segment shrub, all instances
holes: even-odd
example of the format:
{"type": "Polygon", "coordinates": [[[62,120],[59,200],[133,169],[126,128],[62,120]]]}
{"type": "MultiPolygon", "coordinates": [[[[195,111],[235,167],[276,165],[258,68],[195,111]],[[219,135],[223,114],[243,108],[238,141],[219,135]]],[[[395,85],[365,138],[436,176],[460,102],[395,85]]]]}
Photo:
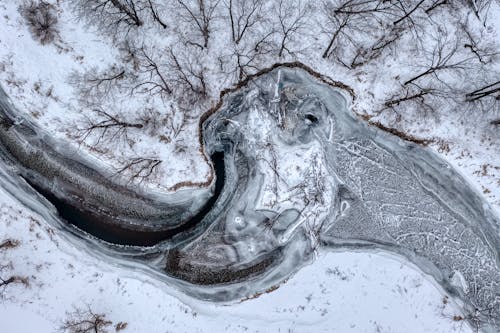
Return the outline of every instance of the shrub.
{"type": "Polygon", "coordinates": [[[34,38],[38,40],[43,45],[53,42],[58,35],[57,25],[58,21],[57,14],[55,6],[47,2],[30,0],[22,5],[20,9],[21,14],[25,19],[34,38]]]}

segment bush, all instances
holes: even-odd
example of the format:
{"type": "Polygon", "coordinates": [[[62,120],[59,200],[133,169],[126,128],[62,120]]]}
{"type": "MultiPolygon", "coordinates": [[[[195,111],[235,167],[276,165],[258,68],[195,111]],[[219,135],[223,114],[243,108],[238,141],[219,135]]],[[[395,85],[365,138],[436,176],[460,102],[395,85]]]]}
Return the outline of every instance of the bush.
{"type": "Polygon", "coordinates": [[[53,42],[58,35],[57,23],[58,21],[56,9],[53,5],[44,1],[36,1],[32,0],[21,6],[20,10],[21,14],[25,19],[34,38],[38,40],[43,45],[53,42]]]}
{"type": "MultiPolygon", "coordinates": [[[[107,327],[112,326],[112,322],[106,319],[106,315],[93,312],[88,304],[85,308],[75,308],[74,312],[67,313],[68,318],[65,320],[60,328],[60,332],[71,333],[107,333],[108,331],[107,327]]],[[[125,326],[120,329],[124,329],[126,325],[125,326]]]]}

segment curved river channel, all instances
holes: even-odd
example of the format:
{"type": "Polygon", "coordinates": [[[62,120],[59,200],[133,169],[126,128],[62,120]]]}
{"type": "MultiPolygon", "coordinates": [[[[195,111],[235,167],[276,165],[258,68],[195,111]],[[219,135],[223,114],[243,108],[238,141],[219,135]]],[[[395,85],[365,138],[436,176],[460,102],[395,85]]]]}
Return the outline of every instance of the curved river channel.
{"type": "Polygon", "coordinates": [[[215,170],[212,183],[207,189],[185,189],[172,193],[159,193],[128,185],[89,157],[81,155],[67,144],[58,142],[15,109],[2,91],[0,97],[0,185],[73,239],[83,239],[93,245],[93,251],[117,259],[122,265],[138,266],[191,295],[205,300],[224,301],[246,297],[265,290],[285,280],[311,260],[315,250],[322,247],[348,250],[377,249],[394,252],[403,256],[429,274],[452,296],[462,300],[466,313],[474,313],[485,331],[500,329],[500,222],[491,209],[458,173],[429,150],[367,125],[351,114],[349,93],[299,68],[278,67],[253,78],[240,87],[226,94],[220,107],[201,123],[203,152],[215,170]]]}

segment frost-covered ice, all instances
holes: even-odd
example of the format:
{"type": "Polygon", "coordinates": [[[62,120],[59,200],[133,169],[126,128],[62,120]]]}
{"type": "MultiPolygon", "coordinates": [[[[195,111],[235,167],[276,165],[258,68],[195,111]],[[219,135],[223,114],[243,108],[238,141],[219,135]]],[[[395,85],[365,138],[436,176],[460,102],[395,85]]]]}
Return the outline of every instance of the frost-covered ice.
{"type": "Polygon", "coordinates": [[[314,263],[305,267],[274,291],[249,300],[221,304],[201,301],[184,295],[174,288],[143,271],[141,267],[124,267],[95,252],[83,239],[79,240],[53,229],[47,222],[50,217],[33,213],[8,193],[0,188],[0,235],[21,240],[21,247],[0,255],[0,261],[15,257],[15,273],[30,276],[30,288],[15,285],[8,289],[0,305],[1,332],[16,333],[36,332],[43,333],[55,333],[69,310],[89,304],[94,311],[104,313],[115,323],[122,321],[129,323],[125,332],[139,333],[244,332],[370,332],[374,331],[420,333],[429,331],[439,333],[468,333],[473,331],[466,322],[453,320],[453,316],[463,315],[458,304],[428,276],[402,258],[382,252],[368,251],[319,251],[314,263]]]}
{"type": "MultiPolygon", "coordinates": [[[[281,283],[310,261],[318,248],[379,248],[403,255],[433,277],[448,292],[464,302],[464,312],[473,313],[478,309],[480,318],[494,327],[498,327],[500,316],[499,222],[488,206],[453,169],[427,150],[366,126],[350,114],[347,95],[317,80],[303,70],[279,68],[252,81],[246,86],[227,96],[221,109],[205,122],[203,135],[207,154],[225,151],[226,179],[220,198],[200,225],[207,230],[198,230],[199,237],[179,235],[152,248],[125,248],[88,240],[97,245],[94,250],[114,256],[123,266],[143,270],[197,298],[225,301],[251,296],[281,283]]],[[[28,123],[3,120],[2,138],[11,152],[20,152],[16,157],[25,167],[18,169],[22,175],[62,198],[67,198],[80,188],[98,198],[113,198],[106,187],[97,188],[92,185],[98,175],[86,171],[74,176],[72,169],[78,164],[73,160],[69,163],[63,149],[50,150],[52,142],[42,136],[28,123]],[[28,156],[36,152],[36,162],[28,156]],[[47,177],[53,177],[54,182],[46,183],[47,177]]],[[[109,212],[124,215],[136,224],[154,228],[156,224],[144,219],[143,210],[151,201],[153,207],[168,207],[168,199],[143,193],[148,200],[136,207],[123,200],[97,201],[109,212]]],[[[42,205],[28,202],[30,197],[18,192],[4,173],[3,184],[57,227],[67,229],[42,205]]],[[[186,211],[193,203],[176,200],[184,204],[186,211]]],[[[168,217],[146,210],[151,216],[168,217]]],[[[81,237],[85,235],[68,228],[81,237]]]]}
{"type": "MultiPolygon", "coordinates": [[[[480,309],[498,325],[500,314],[499,222],[490,209],[459,175],[449,166],[427,150],[401,141],[378,130],[366,127],[348,112],[345,97],[324,84],[319,84],[310,76],[299,70],[281,69],[258,79],[226,100],[226,106],[210,120],[207,126],[221,142],[234,142],[234,156],[245,156],[250,169],[247,189],[253,185],[259,196],[250,201],[255,205],[253,211],[266,211],[269,219],[273,220],[271,231],[266,233],[266,218],[249,215],[245,226],[240,228],[238,239],[253,240],[246,232],[261,240],[264,233],[277,243],[300,222],[299,234],[308,239],[301,248],[303,258],[314,247],[319,236],[325,246],[377,246],[401,253],[432,275],[449,291],[462,297],[471,309],[480,309]],[[276,158],[292,149],[298,154],[292,159],[276,158]],[[288,173],[290,160],[296,164],[294,173],[288,173]],[[305,145],[311,152],[317,144],[321,148],[310,154],[303,151],[305,145]],[[288,209],[295,210],[296,214],[287,213],[288,219],[280,219],[288,209]],[[294,202],[288,197],[301,198],[300,203],[294,202]],[[260,124],[268,118],[272,126],[260,124]],[[327,213],[315,206],[328,207],[327,213]],[[280,88],[280,94],[275,94],[275,87],[280,88]]],[[[226,231],[235,219],[230,217],[225,220],[226,231]]],[[[297,254],[297,248],[293,249],[283,257],[297,254]]],[[[252,242],[251,249],[259,248],[259,242],[252,242]]],[[[297,264],[292,262],[289,271],[297,264]]],[[[297,244],[298,238],[289,243],[297,244]]],[[[237,251],[241,260],[241,251],[237,251]]]]}
{"type": "Polygon", "coordinates": [[[275,291],[247,301],[219,304],[200,301],[183,295],[168,285],[138,270],[121,267],[105,257],[98,257],[81,242],[68,239],[48,226],[46,219],[28,210],[0,188],[0,234],[21,240],[21,246],[9,254],[0,255],[0,261],[12,257],[24,259],[15,261],[16,273],[30,275],[30,288],[15,285],[7,290],[6,297],[0,304],[1,332],[16,333],[38,332],[43,333],[55,333],[69,310],[90,304],[94,311],[104,313],[115,323],[122,321],[128,322],[127,332],[135,333],[248,332],[375,332],[405,332],[468,333],[472,331],[464,321],[454,321],[452,316],[463,315],[452,298],[444,305],[445,293],[428,276],[400,258],[383,253],[357,252],[320,252],[316,261],[303,269],[275,291]]]}

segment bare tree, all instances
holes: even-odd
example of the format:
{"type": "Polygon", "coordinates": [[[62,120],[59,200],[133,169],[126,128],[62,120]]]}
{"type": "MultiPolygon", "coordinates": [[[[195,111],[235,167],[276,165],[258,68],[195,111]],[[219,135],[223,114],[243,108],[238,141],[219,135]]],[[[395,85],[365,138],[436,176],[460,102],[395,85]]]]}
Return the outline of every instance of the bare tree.
{"type": "Polygon", "coordinates": [[[235,64],[230,64],[231,72],[235,74],[237,81],[241,81],[245,78],[250,74],[259,70],[258,60],[261,55],[253,50],[243,50],[235,48],[231,56],[234,57],[235,64]]]}
{"type": "Polygon", "coordinates": [[[215,15],[215,11],[220,1],[221,0],[199,0],[193,1],[177,0],[181,10],[181,14],[185,21],[191,24],[193,29],[199,33],[203,41],[202,44],[191,41],[189,42],[200,47],[201,48],[207,48],[210,36],[212,21],[215,15]]]}
{"type": "Polygon", "coordinates": [[[166,95],[170,95],[172,92],[167,74],[163,71],[163,67],[158,60],[159,56],[155,54],[155,48],[147,48],[144,45],[132,52],[135,54],[135,58],[137,62],[137,72],[146,77],[143,81],[140,77],[137,78],[137,82],[132,89],[132,93],[139,90],[143,93],[166,95]],[[144,88],[141,91],[140,88],[144,88]]]}
{"type": "Polygon", "coordinates": [[[329,21],[334,28],[330,35],[332,35],[327,46],[324,51],[322,55],[323,58],[326,58],[330,56],[335,47],[334,46],[337,42],[339,38],[339,35],[343,34],[346,27],[350,20],[350,15],[337,15],[335,11],[330,8],[331,4],[330,2],[325,2],[324,5],[325,12],[327,13],[329,21]]]}
{"type": "Polygon", "coordinates": [[[388,97],[383,104],[383,105],[379,112],[389,110],[396,114],[396,119],[400,119],[401,115],[405,113],[409,113],[414,108],[424,115],[426,115],[431,112],[435,113],[437,101],[448,98],[452,98],[451,94],[439,88],[435,88],[430,85],[428,86],[412,85],[410,86],[402,86],[388,97]]]}
{"type": "Polygon", "coordinates": [[[59,34],[57,26],[58,21],[56,7],[48,2],[31,0],[20,7],[20,12],[26,21],[33,36],[40,41],[41,44],[47,44],[52,42],[57,38],[59,34]]]}
{"type": "Polygon", "coordinates": [[[382,54],[383,50],[389,47],[394,45],[401,37],[403,33],[403,29],[397,27],[393,27],[373,43],[366,46],[361,46],[357,49],[351,62],[349,68],[355,68],[365,64],[370,61],[375,59],[382,54]]]}
{"type": "Polygon", "coordinates": [[[390,110],[396,113],[399,117],[403,111],[407,113],[412,109],[421,111],[425,115],[429,112],[433,112],[445,103],[450,107],[453,105],[458,105],[463,99],[462,87],[458,78],[462,76],[472,65],[471,61],[474,57],[468,57],[462,54],[463,50],[458,47],[459,43],[458,39],[450,41],[446,36],[437,36],[434,46],[430,45],[425,53],[426,63],[419,66],[422,70],[417,74],[404,82],[399,89],[391,94],[384,102],[381,111],[390,110]]]}
{"type": "Polygon", "coordinates": [[[167,65],[171,74],[171,79],[179,91],[178,91],[177,95],[183,95],[187,94],[191,95],[196,99],[207,97],[208,91],[207,81],[205,75],[205,69],[202,63],[203,59],[203,55],[199,53],[194,49],[184,48],[175,52],[173,48],[170,48],[165,51],[169,60],[167,65]]]}
{"type": "MultiPolygon", "coordinates": [[[[484,84],[481,86],[473,88],[474,90],[469,92],[465,94],[465,99],[470,105],[470,106],[476,110],[480,110],[496,117],[498,117],[498,113],[500,110],[500,81],[497,81],[493,83],[484,84]]],[[[494,125],[500,125],[500,119],[495,119],[489,122],[494,125]]]]}
{"type": "Polygon", "coordinates": [[[400,115],[403,110],[407,112],[412,109],[423,111],[434,111],[445,103],[449,106],[459,104],[463,99],[463,86],[460,79],[467,71],[474,66],[474,57],[465,53],[463,48],[458,47],[461,42],[460,35],[451,37],[442,29],[438,29],[439,31],[433,42],[428,41],[423,52],[423,59],[417,61],[422,63],[415,66],[421,70],[419,72],[402,83],[399,89],[392,93],[384,102],[381,111],[390,110],[400,115]]]}
{"type": "Polygon", "coordinates": [[[399,25],[399,20],[405,13],[397,3],[392,1],[370,0],[338,0],[334,1],[323,1],[322,6],[322,17],[321,22],[324,32],[331,36],[322,56],[324,58],[334,57],[342,64],[349,68],[358,66],[379,56],[383,49],[391,45],[401,37],[404,28],[399,25]]]}
{"type": "Polygon", "coordinates": [[[451,0],[434,0],[425,10],[425,11],[427,14],[431,14],[432,11],[433,13],[436,9],[441,8],[450,4],[451,2],[451,0]]]}
{"type": "Polygon", "coordinates": [[[464,0],[466,4],[474,13],[478,19],[479,20],[481,20],[481,15],[483,18],[487,16],[492,4],[494,0],[464,0]]]}
{"type": "Polygon", "coordinates": [[[459,23],[460,32],[462,33],[464,41],[463,47],[469,51],[476,57],[479,62],[483,65],[487,65],[495,61],[499,53],[497,45],[490,41],[486,38],[484,38],[484,30],[477,32],[472,32],[467,21],[459,23]]]}
{"type": "MultiPolygon", "coordinates": [[[[27,285],[29,280],[25,277],[20,276],[9,273],[13,268],[13,264],[11,260],[6,263],[0,263],[0,298],[3,296],[7,287],[13,284],[22,284],[27,285]]],[[[0,251],[8,250],[15,248],[19,245],[19,241],[11,239],[6,239],[0,243],[0,251]]]]}
{"type": "MultiPolygon", "coordinates": [[[[115,92],[127,76],[125,68],[117,65],[112,65],[108,68],[101,71],[94,67],[88,70],[83,73],[75,72],[70,75],[69,81],[78,91],[80,96],[80,100],[88,102],[91,100],[107,98],[115,92]]],[[[92,103],[84,103],[88,105],[92,103]]]]}
{"type": "Polygon", "coordinates": [[[263,18],[262,12],[263,6],[263,0],[230,0],[225,3],[228,11],[231,27],[232,39],[235,44],[239,44],[247,31],[255,27],[263,18]]]}
{"type": "Polygon", "coordinates": [[[427,76],[433,76],[435,79],[440,80],[440,74],[446,71],[456,71],[463,70],[470,67],[472,57],[469,57],[462,55],[458,52],[460,41],[459,39],[451,40],[451,42],[443,32],[442,34],[437,36],[435,40],[434,46],[431,52],[426,52],[426,56],[428,61],[423,71],[405,81],[402,85],[408,85],[414,83],[427,76]]]}
{"type": "Polygon", "coordinates": [[[273,30],[260,34],[254,34],[244,43],[237,45],[233,45],[233,49],[227,54],[219,56],[220,71],[232,78],[231,79],[230,84],[244,80],[248,75],[253,74],[261,69],[264,63],[268,63],[273,61],[276,48],[272,41],[273,30]]]}
{"type": "Polygon", "coordinates": [[[480,99],[488,97],[491,97],[499,101],[500,97],[500,81],[497,81],[497,82],[483,86],[471,92],[466,95],[466,100],[470,102],[479,100],[480,99]]]}
{"type": "Polygon", "coordinates": [[[301,1],[295,2],[290,2],[283,0],[279,0],[274,9],[278,21],[276,30],[279,35],[278,57],[282,57],[284,53],[293,54],[293,50],[290,50],[290,45],[305,27],[306,18],[309,8],[308,4],[301,1]]]}
{"type": "Polygon", "coordinates": [[[425,96],[429,94],[432,91],[429,89],[419,89],[415,91],[410,90],[409,88],[405,88],[402,93],[396,94],[391,98],[390,98],[384,103],[385,107],[389,108],[393,108],[400,105],[405,102],[417,100],[423,105],[425,101],[425,96]]]}
{"type": "Polygon", "coordinates": [[[154,3],[150,0],[147,0],[146,5],[150,13],[152,18],[153,18],[154,22],[158,23],[163,29],[166,29],[167,27],[166,23],[165,23],[161,17],[158,9],[158,5],[154,3]]]}
{"type": "Polygon", "coordinates": [[[322,55],[323,58],[334,58],[348,68],[354,68],[365,64],[381,55],[385,49],[390,48],[395,52],[397,42],[406,34],[412,34],[413,47],[422,48],[426,41],[424,37],[427,27],[436,25],[436,21],[431,19],[429,15],[438,8],[451,8],[452,3],[445,0],[436,1],[422,0],[401,0],[395,1],[373,0],[334,0],[332,1],[324,1],[322,5],[323,13],[320,23],[324,32],[329,35],[328,43],[322,55]]]}
{"type": "Polygon", "coordinates": [[[139,0],[79,0],[77,3],[77,8],[80,13],[90,21],[105,29],[113,35],[123,32],[128,33],[130,29],[139,27],[143,25],[143,21],[140,16],[139,13],[145,8],[139,0]]]}
{"type": "Polygon", "coordinates": [[[411,19],[412,14],[414,14],[418,9],[422,9],[423,7],[423,3],[427,0],[418,0],[418,2],[412,6],[409,10],[406,9],[402,3],[403,2],[399,2],[402,4],[403,14],[402,16],[393,21],[393,25],[397,25],[402,23],[403,22],[411,19]]]}
{"type": "MultiPolygon", "coordinates": [[[[234,44],[230,52],[219,57],[220,70],[227,75],[229,75],[233,78],[230,83],[238,82],[244,80],[247,76],[256,72],[262,68],[266,64],[274,62],[274,58],[276,53],[276,42],[273,40],[278,31],[272,28],[270,29],[257,29],[247,32],[244,43],[234,44]]],[[[264,20],[258,24],[266,22],[264,20]]]]}
{"type": "Polygon", "coordinates": [[[138,181],[140,183],[152,176],[155,172],[157,168],[162,162],[160,159],[156,158],[136,157],[138,158],[133,158],[125,162],[121,168],[116,172],[117,175],[122,174],[129,174],[130,178],[132,182],[138,181]]]}
{"type": "Polygon", "coordinates": [[[110,114],[110,113],[99,108],[95,108],[92,115],[86,117],[86,123],[83,127],[78,129],[82,141],[86,139],[92,134],[98,135],[93,144],[98,145],[105,140],[107,141],[121,138],[122,137],[127,137],[128,130],[132,128],[139,129],[143,128],[143,124],[124,121],[120,116],[110,114]]]}
{"type": "Polygon", "coordinates": [[[109,332],[108,327],[113,323],[106,319],[106,314],[100,314],[96,313],[88,306],[84,309],[80,308],[76,308],[73,312],[67,314],[68,318],[64,320],[60,328],[60,332],[75,333],[105,333],[109,332]]]}

